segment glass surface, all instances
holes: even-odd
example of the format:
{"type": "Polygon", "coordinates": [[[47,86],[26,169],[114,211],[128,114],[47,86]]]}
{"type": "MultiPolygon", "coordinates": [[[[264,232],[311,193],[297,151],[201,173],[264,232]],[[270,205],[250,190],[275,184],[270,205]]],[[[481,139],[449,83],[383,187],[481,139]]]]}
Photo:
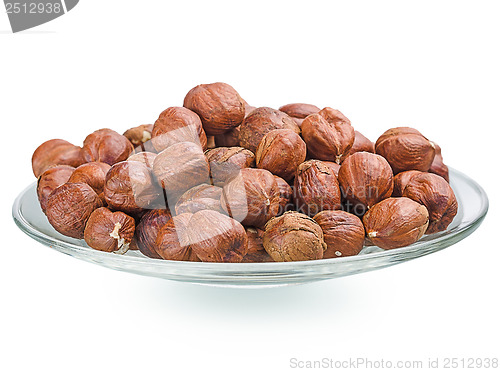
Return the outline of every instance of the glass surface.
{"type": "Polygon", "coordinates": [[[257,263],[206,263],[157,260],[145,257],[138,251],[130,251],[123,255],[101,252],[89,248],[84,241],[64,236],[54,230],[41,210],[36,194],[36,183],[29,186],[16,199],[13,206],[13,217],[20,229],[37,241],[61,252],[80,259],[114,269],[138,274],[191,283],[226,286],[275,286],[311,282],[360,273],[386,267],[426,255],[448,247],[467,237],[481,224],[488,210],[488,199],[483,189],[474,181],[459,171],[450,169],[450,182],[458,200],[459,206],[457,215],[446,231],[431,235],[427,235],[417,242],[407,247],[385,251],[375,246],[366,246],[358,256],[342,257],[312,261],[257,263]]]}

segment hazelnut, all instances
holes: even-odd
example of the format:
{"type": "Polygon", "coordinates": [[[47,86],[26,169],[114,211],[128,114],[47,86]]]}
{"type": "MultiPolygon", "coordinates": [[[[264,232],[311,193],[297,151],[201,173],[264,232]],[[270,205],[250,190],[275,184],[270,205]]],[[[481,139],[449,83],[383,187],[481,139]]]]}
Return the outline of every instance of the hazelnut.
{"type": "Polygon", "coordinates": [[[146,165],[148,169],[152,170],[154,161],[158,154],[154,153],[145,151],[144,152],[140,152],[132,155],[126,160],[129,161],[137,161],[142,163],[146,165]]]}
{"type": "Polygon", "coordinates": [[[100,129],[88,135],[84,141],[83,150],[83,154],[86,162],[103,162],[111,165],[126,160],[133,151],[134,148],[128,139],[124,136],[110,129],[100,129]]]}
{"type": "Polygon", "coordinates": [[[302,135],[307,146],[308,151],[312,157],[321,160],[333,161],[340,164],[343,159],[347,156],[354,142],[355,134],[349,120],[339,111],[328,107],[323,109],[316,114],[309,115],[301,125],[302,135]]]}
{"type": "Polygon", "coordinates": [[[239,140],[240,146],[245,148],[253,152],[255,152],[264,135],[273,130],[278,129],[289,129],[300,135],[300,129],[294,120],[283,112],[266,107],[261,107],[252,111],[244,120],[240,127],[239,140]]]}
{"type": "Polygon", "coordinates": [[[298,167],[294,182],[294,196],[295,202],[299,211],[308,215],[313,216],[323,210],[335,210],[341,208],[341,194],[339,184],[337,178],[331,168],[323,162],[318,160],[310,160],[303,163],[298,167]]]}
{"type": "Polygon", "coordinates": [[[403,196],[407,197],[415,201],[424,205],[427,209],[429,213],[429,225],[426,234],[432,234],[440,231],[444,231],[452,221],[457,213],[458,206],[456,197],[451,187],[443,177],[430,173],[422,173],[412,177],[406,186],[403,192],[403,196]]]}
{"type": "Polygon", "coordinates": [[[391,197],[380,202],[373,206],[363,217],[363,223],[368,237],[372,243],[381,248],[386,249],[390,249],[402,247],[412,244],[421,238],[424,234],[429,223],[429,215],[426,207],[406,197],[394,198],[391,197]]]}
{"type": "Polygon", "coordinates": [[[341,165],[339,172],[338,180],[344,197],[355,204],[361,204],[369,208],[380,201],[391,196],[393,189],[393,177],[392,170],[388,162],[382,156],[366,152],[358,152],[348,157],[341,165]]]}
{"type": "Polygon", "coordinates": [[[435,156],[431,165],[428,171],[432,173],[436,174],[442,177],[449,183],[449,171],[448,167],[444,164],[440,146],[433,142],[435,149],[435,156]]]}
{"type": "Polygon", "coordinates": [[[255,163],[255,155],[250,151],[241,147],[220,147],[208,151],[205,153],[210,165],[212,181],[213,181],[214,185],[223,186],[226,181],[238,174],[241,169],[252,167],[255,163]]]}
{"type": "Polygon", "coordinates": [[[207,149],[212,149],[216,147],[215,140],[215,136],[208,136],[207,139],[207,149]]]}
{"type": "Polygon", "coordinates": [[[60,165],[58,166],[54,166],[48,169],[42,173],[38,179],[37,186],[37,194],[40,205],[43,212],[45,213],[46,208],[47,200],[50,194],[58,187],[62,185],[68,181],[75,168],[70,166],[64,165],[60,165]]]}
{"type": "Polygon", "coordinates": [[[435,150],[434,145],[417,130],[409,127],[400,127],[390,129],[383,133],[376,142],[375,147],[376,153],[383,156],[389,163],[393,170],[394,174],[407,170],[411,170],[428,171],[431,165],[435,155],[435,150]]]}
{"type": "Polygon", "coordinates": [[[102,201],[92,188],[89,185],[81,183],[65,183],[54,190],[50,195],[47,201],[46,208],[46,213],[49,223],[60,233],[67,236],[79,239],[84,238],[84,230],[88,219],[93,211],[102,206],[102,201]]]}
{"type": "Polygon", "coordinates": [[[41,174],[51,166],[60,165],[68,165],[73,167],[77,167],[85,162],[81,148],[61,139],[52,139],[41,144],[34,152],[32,158],[32,167],[34,175],[38,178],[41,174]]]}
{"type": "Polygon", "coordinates": [[[106,163],[98,162],[91,162],[82,165],[75,169],[68,182],[75,183],[85,183],[89,185],[100,197],[105,202],[103,192],[106,175],[109,170],[112,167],[106,163]]]}
{"type": "Polygon", "coordinates": [[[214,138],[216,147],[236,147],[240,146],[239,141],[240,126],[239,126],[232,129],[225,133],[219,135],[215,135],[214,138]]]}
{"type": "Polygon", "coordinates": [[[279,207],[280,205],[279,211],[277,215],[281,215],[290,208],[293,207],[292,203],[293,191],[291,187],[285,180],[278,176],[274,176],[278,186],[279,190],[279,207]]]}
{"type": "Polygon", "coordinates": [[[204,149],[207,147],[207,138],[199,116],[192,111],[184,107],[170,107],[163,111],[159,116],[154,125],[152,132],[152,142],[155,149],[160,152],[172,145],[181,142],[192,142],[198,145],[204,149]]]}
{"type": "Polygon", "coordinates": [[[203,210],[194,214],[189,222],[188,228],[189,238],[191,244],[191,248],[198,257],[204,262],[241,262],[248,249],[248,239],[244,227],[237,221],[230,217],[212,210],[203,210]]]}
{"type": "Polygon", "coordinates": [[[355,137],[353,145],[348,154],[349,155],[351,155],[357,152],[364,152],[375,153],[375,150],[374,143],[358,131],[354,131],[355,135],[355,137]]]}
{"type": "Polygon", "coordinates": [[[153,171],[156,177],[166,192],[168,200],[172,200],[176,199],[186,191],[195,186],[205,183],[209,183],[209,177],[210,173],[209,164],[205,156],[201,147],[191,142],[182,142],[172,145],[158,154],[154,161],[153,167],[153,171]]]}
{"type": "Polygon", "coordinates": [[[123,254],[127,252],[134,236],[135,228],[135,222],[133,218],[122,212],[112,212],[108,209],[103,207],[93,211],[88,220],[84,232],[84,237],[85,241],[91,248],[106,252],[112,252],[118,254],[123,254]]]}
{"type": "Polygon", "coordinates": [[[222,188],[205,184],[196,186],[187,191],[180,197],[175,206],[175,211],[177,215],[184,213],[195,213],[200,210],[214,210],[219,212],[223,212],[220,201],[222,193],[222,188]]]}
{"type": "Polygon", "coordinates": [[[263,227],[268,220],[278,214],[280,210],[280,189],[275,178],[269,171],[261,169],[244,168],[234,177],[224,185],[221,200],[222,207],[229,215],[239,221],[246,226],[250,226],[263,227]]]}
{"type": "Polygon", "coordinates": [[[343,211],[338,210],[334,211],[322,211],[312,218],[318,223],[322,230],[327,248],[323,255],[323,258],[334,258],[344,256],[353,256],[358,254],[363,248],[365,237],[365,231],[362,221],[356,216],[350,213],[343,211]]]}
{"type": "Polygon", "coordinates": [[[159,230],[173,217],[168,209],[153,209],[144,214],[136,228],[136,240],[139,250],[148,257],[158,259],[163,258],[156,252],[156,240],[159,230]]]}
{"type": "Polygon", "coordinates": [[[272,218],[266,225],[263,237],[263,244],[266,250],[274,261],[281,262],[291,261],[314,260],[323,258],[323,255],[326,248],[321,227],[311,218],[301,213],[290,211],[279,217],[272,218]]]}
{"type": "Polygon", "coordinates": [[[251,227],[246,227],[245,230],[247,235],[248,241],[248,247],[247,254],[243,258],[241,262],[245,263],[266,262],[274,262],[274,261],[264,248],[262,240],[263,238],[264,231],[260,229],[251,227]]]}
{"type": "Polygon", "coordinates": [[[191,249],[189,237],[189,229],[188,225],[193,215],[190,213],[182,213],[169,220],[159,231],[156,240],[156,251],[163,259],[179,261],[200,261],[196,254],[191,249]]]}
{"type": "Polygon", "coordinates": [[[340,164],[333,162],[327,161],[323,161],[324,164],[331,168],[331,169],[337,178],[338,176],[338,175],[340,168],[340,164]]]}
{"type": "Polygon", "coordinates": [[[262,139],[256,151],[256,164],[258,168],[269,170],[272,173],[281,177],[287,181],[292,180],[298,167],[306,159],[306,145],[299,135],[293,131],[288,129],[277,129],[266,134],[262,139]]]}
{"type": "Polygon", "coordinates": [[[321,109],[316,106],[311,104],[299,103],[291,103],[293,104],[288,104],[281,107],[278,109],[293,118],[305,119],[308,116],[312,114],[318,113],[321,109]]]}
{"type": "Polygon", "coordinates": [[[418,174],[421,174],[422,172],[414,170],[409,170],[411,171],[407,171],[401,172],[394,176],[393,179],[394,186],[392,196],[395,197],[399,197],[403,196],[403,193],[404,189],[412,177],[418,174]]]}
{"type": "Polygon", "coordinates": [[[243,100],[234,88],[227,84],[218,82],[220,83],[202,84],[197,86],[189,91],[184,100],[184,106],[198,114],[202,121],[205,132],[209,135],[214,135],[221,134],[241,124],[245,115],[245,106],[243,100]]]}
{"type": "Polygon", "coordinates": [[[130,141],[134,148],[140,151],[149,151],[153,150],[151,142],[153,126],[152,124],[144,124],[136,127],[130,128],[122,134],[130,141]]]}

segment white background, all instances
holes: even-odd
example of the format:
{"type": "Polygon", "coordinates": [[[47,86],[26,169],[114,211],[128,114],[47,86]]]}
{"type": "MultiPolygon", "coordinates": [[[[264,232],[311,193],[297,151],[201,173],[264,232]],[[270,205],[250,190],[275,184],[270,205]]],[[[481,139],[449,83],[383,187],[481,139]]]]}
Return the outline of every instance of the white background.
{"type": "Polygon", "coordinates": [[[0,262],[1,371],[189,371],[200,370],[273,371],[290,370],[290,359],[311,360],[327,357],[339,360],[361,357],[389,360],[427,360],[431,358],[499,357],[499,304],[498,176],[500,73],[498,2],[308,1],[166,1],[84,0],[65,16],[27,32],[12,35],[6,14],[0,12],[0,120],[2,131],[1,219],[2,251],[0,262]],[[61,137],[79,145],[88,133],[105,126],[121,131],[136,125],[153,122],[164,108],[181,104],[185,93],[198,83],[230,82],[251,105],[278,107],[285,103],[301,101],[340,109],[358,129],[374,141],[386,128],[403,125],[414,126],[442,146],[446,163],[472,176],[486,189],[491,202],[489,215],[476,233],[444,251],[383,270],[308,285],[258,290],[225,289],[188,285],[114,271],[71,258],[36,243],[17,229],[11,218],[11,206],[16,195],[34,180],[30,164],[32,152],[42,141],[61,137]]]}

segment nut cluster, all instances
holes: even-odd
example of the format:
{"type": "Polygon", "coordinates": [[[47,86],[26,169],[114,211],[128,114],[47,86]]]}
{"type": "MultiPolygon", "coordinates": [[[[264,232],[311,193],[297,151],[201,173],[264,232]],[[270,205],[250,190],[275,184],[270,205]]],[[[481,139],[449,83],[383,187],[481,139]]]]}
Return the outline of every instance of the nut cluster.
{"type": "Polygon", "coordinates": [[[233,87],[225,83],[200,84],[186,94],[183,107],[170,107],[162,111],[153,124],[142,124],[127,130],[122,135],[106,127],[89,134],[80,147],[60,139],[49,140],[38,147],[32,156],[32,169],[38,180],[37,193],[41,208],[50,223],[59,233],[78,239],[84,239],[90,248],[121,255],[134,248],[151,259],[239,263],[332,259],[359,254],[367,242],[388,250],[410,245],[425,235],[445,231],[457,213],[458,203],[449,182],[448,168],[444,163],[440,147],[413,128],[403,127],[388,129],[375,143],[353,128],[350,120],[338,110],[301,103],[287,104],[277,109],[250,106],[233,87]]]}

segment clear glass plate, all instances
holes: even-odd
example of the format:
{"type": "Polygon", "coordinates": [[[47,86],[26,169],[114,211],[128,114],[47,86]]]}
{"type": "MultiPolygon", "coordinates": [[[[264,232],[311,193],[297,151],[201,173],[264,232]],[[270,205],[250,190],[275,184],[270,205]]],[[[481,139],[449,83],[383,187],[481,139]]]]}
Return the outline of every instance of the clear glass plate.
{"type": "Polygon", "coordinates": [[[147,258],[137,251],[130,251],[123,255],[101,252],[89,248],[84,241],[63,236],[54,230],[41,210],[36,194],[36,183],[31,185],[19,194],[13,205],[13,218],[21,230],[34,239],[41,243],[68,255],[113,269],[144,275],[185,282],[223,286],[276,286],[311,282],[360,273],[386,267],[426,255],[448,247],[463,239],[476,230],[483,220],[488,210],[488,199],[483,189],[474,181],[463,173],[450,169],[450,182],[459,202],[458,214],[446,231],[424,237],[415,244],[402,248],[385,251],[377,247],[367,245],[358,256],[326,259],[322,260],[280,263],[204,263],[158,260],[147,258]]]}

